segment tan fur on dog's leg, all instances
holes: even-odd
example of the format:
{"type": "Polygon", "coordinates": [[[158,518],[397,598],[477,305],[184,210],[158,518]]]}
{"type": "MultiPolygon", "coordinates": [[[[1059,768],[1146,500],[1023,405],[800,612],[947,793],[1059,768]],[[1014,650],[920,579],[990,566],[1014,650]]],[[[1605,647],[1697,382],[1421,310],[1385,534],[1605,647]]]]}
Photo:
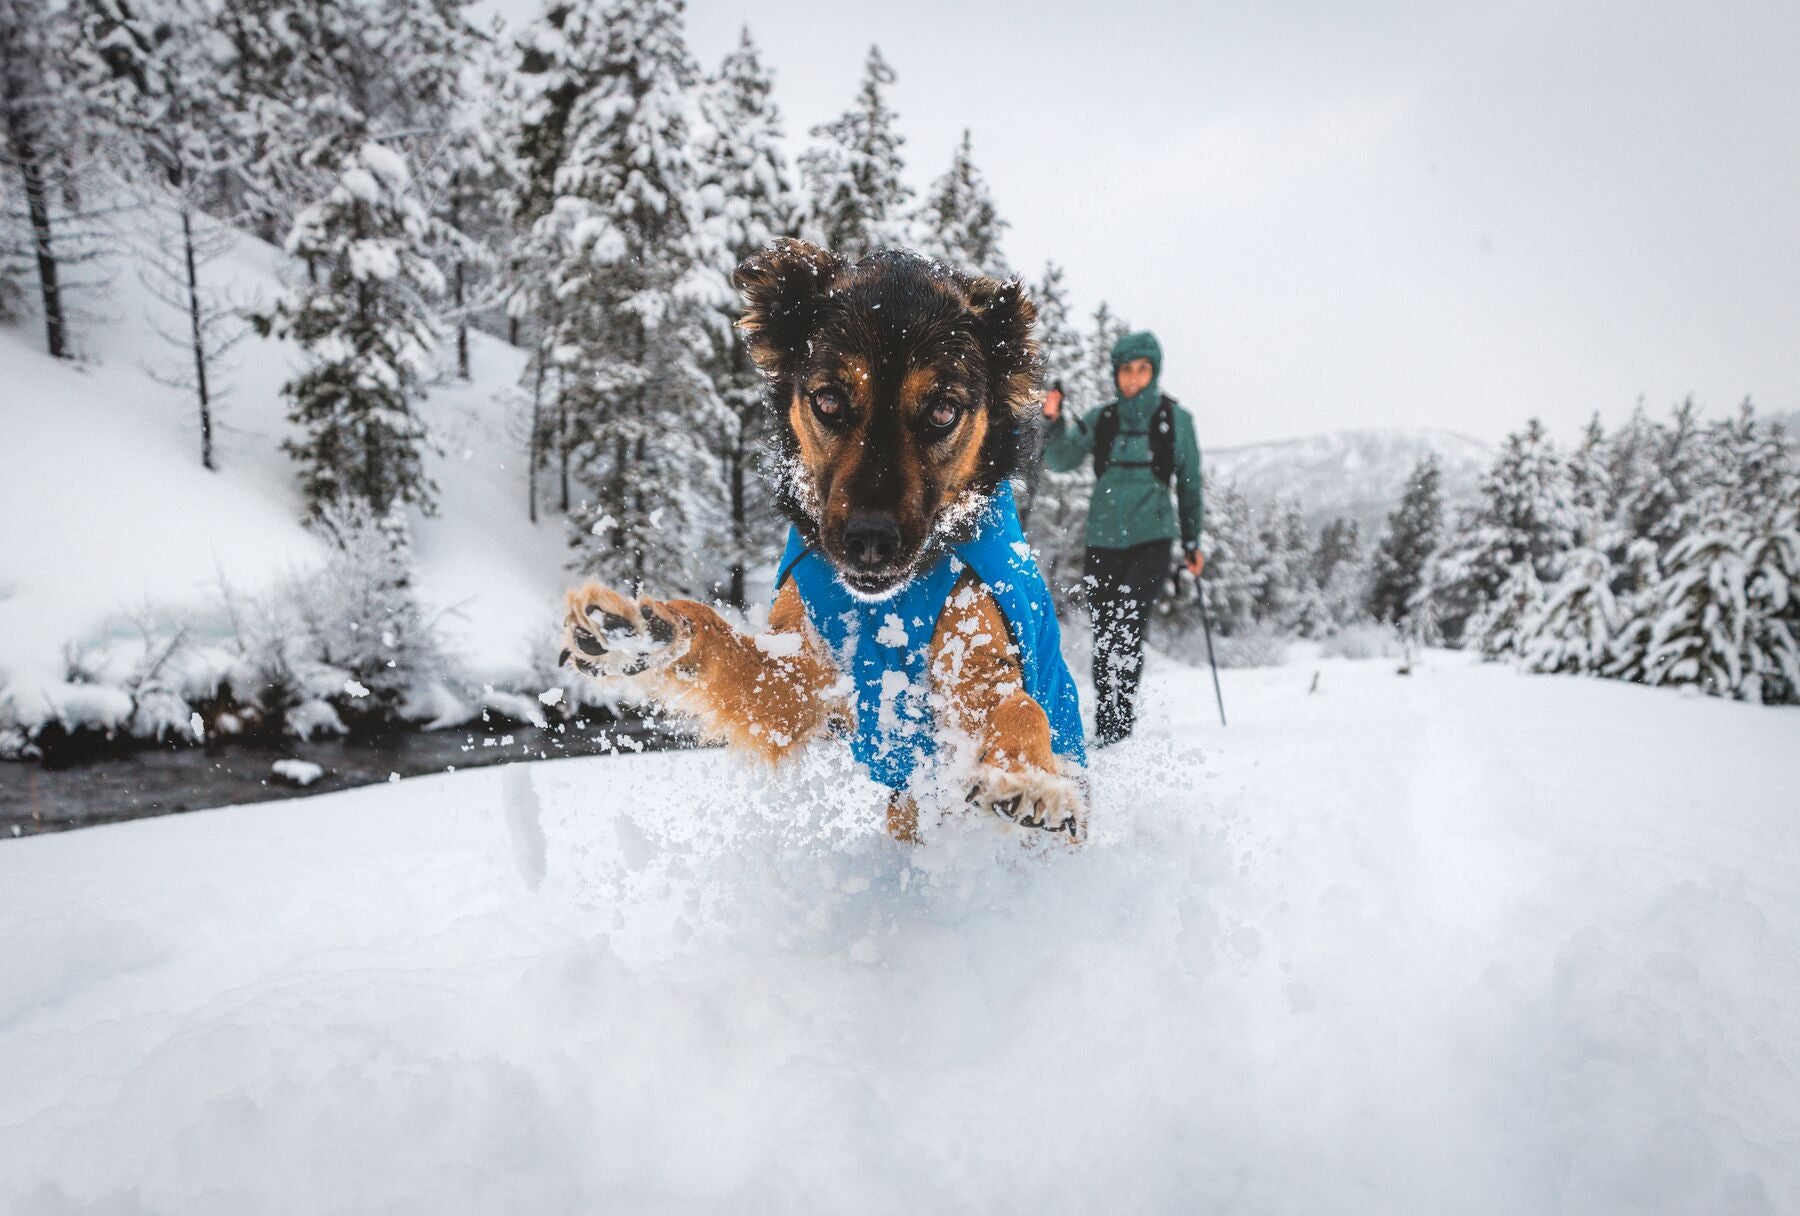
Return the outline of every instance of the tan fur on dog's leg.
{"type": "Polygon", "coordinates": [[[1052,734],[1045,710],[1024,690],[1022,669],[1003,614],[993,597],[972,573],[966,573],[954,588],[933,636],[931,662],[934,689],[943,699],[949,723],[979,741],[981,770],[969,800],[1025,825],[1056,830],[1065,823],[1071,835],[1079,839],[1085,828],[1085,799],[1077,783],[1066,776],[1053,748],[1052,734]]]}
{"type": "Polygon", "coordinates": [[[822,732],[833,715],[848,715],[849,709],[836,690],[840,677],[828,654],[807,627],[797,591],[791,582],[783,588],[770,615],[770,632],[760,641],[735,631],[714,609],[694,601],[644,601],[647,608],[659,610],[679,622],[688,640],[685,652],[655,678],[651,691],[672,707],[695,717],[706,735],[775,761],[822,732]]]}

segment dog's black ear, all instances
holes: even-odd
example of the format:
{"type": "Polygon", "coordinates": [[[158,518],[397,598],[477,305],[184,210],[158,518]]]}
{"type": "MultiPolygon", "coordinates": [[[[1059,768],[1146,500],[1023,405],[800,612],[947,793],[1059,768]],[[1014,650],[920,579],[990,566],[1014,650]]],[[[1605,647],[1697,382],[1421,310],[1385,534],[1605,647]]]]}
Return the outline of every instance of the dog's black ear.
{"type": "Polygon", "coordinates": [[[785,238],[747,258],[735,271],[732,281],[745,298],[745,310],[736,325],[744,331],[751,356],[764,373],[778,379],[792,374],[809,338],[819,306],[845,263],[836,255],[804,241],[785,238]]]}
{"type": "Polygon", "coordinates": [[[988,361],[995,398],[1014,414],[1022,414],[1034,405],[1040,368],[1037,346],[1032,334],[1037,312],[1018,279],[1002,281],[983,276],[970,282],[968,294],[977,332],[988,361]]]}

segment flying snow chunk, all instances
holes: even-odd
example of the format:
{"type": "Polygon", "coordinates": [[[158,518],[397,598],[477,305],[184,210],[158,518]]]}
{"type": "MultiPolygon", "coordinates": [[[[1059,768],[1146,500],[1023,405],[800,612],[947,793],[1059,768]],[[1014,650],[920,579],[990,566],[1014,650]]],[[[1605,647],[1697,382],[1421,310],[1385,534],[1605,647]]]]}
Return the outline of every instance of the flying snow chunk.
{"type": "Polygon", "coordinates": [[[592,526],[590,530],[591,535],[601,536],[616,526],[617,521],[609,514],[603,514],[592,526]]]}
{"type": "Polygon", "coordinates": [[[205,735],[204,723],[199,713],[194,711],[190,716],[189,724],[191,736],[197,742],[204,741],[205,735]]]}
{"type": "Polygon", "coordinates": [[[354,699],[359,699],[369,694],[369,689],[353,678],[346,680],[344,687],[345,692],[354,699]]]}
{"type": "Polygon", "coordinates": [[[795,656],[800,652],[803,642],[802,635],[796,631],[789,633],[774,633],[757,635],[754,639],[754,643],[761,652],[773,658],[787,658],[795,656]]]}
{"type": "Polygon", "coordinates": [[[553,706],[561,703],[564,697],[564,690],[560,688],[551,688],[539,694],[538,701],[547,706],[553,706]]]}
{"type": "Polygon", "coordinates": [[[890,613],[885,615],[882,626],[877,632],[875,640],[880,645],[903,650],[910,642],[903,620],[896,614],[890,613]]]}
{"type": "Polygon", "coordinates": [[[325,772],[322,766],[312,762],[296,759],[283,759],[272,763],[271,771],[274,776],[289,783],[303,787],[309,786],[321,778],[325,772]]]}

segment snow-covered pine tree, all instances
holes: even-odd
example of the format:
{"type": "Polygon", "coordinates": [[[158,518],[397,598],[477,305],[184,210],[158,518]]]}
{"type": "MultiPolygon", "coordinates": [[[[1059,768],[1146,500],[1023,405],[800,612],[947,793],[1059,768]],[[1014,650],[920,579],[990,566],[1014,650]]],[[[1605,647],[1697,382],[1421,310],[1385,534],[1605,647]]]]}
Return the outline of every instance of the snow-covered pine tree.
{"type": "Polygon", "coordinates": [[[1800,475],[1790,474],[1785,488],[1762,516],[1754,521],[1747,538],[1745,592],[1749,617],[1745,640],[1745,697],[1766,704],[1800,704],[1800,475]]]}
{"type": "Polygon", "coordinates": [[[1444,516],[1441,488],[1441,466],[1435,455],[1428,455],[1416,464],[1408,478],[1401,501],[1388,518],[1373,557],[1367,610],[1376,620],[1403,628],[1410,623],[1411,605],[1420,588],[1426,564],[1442,540],[1444,516]]]}
{"type": "Polygon", "coordinates": [[[686,92],[698,75],[683,38],[680,0],[618,0],[604,12],[605,53],[598,72],[569,110],[565,159],[555,176],[556,200],[542,223],[554,224],[564,244],[553,282],[560,309],[556,341],[576,442],[573,458],[585,501],[571,516],[578,566],[631,587],[654,568],[663,587],[698,592],[719,573],[711,564],[724,501],[707,441],[728,419],[704,367],[708,346],[704,311],[724,302],[719,276],[702,256],[696,169],[690,156],[686,92]]]}
{"type": "Polygon", "coordinates": [[[400,155],[372,141],[345,153],[323,148],[312,167],[337,175],[331,191],[299,214],[285,248],[315,270],[282,304],[276,320],[282,332],[294,338],[309,357],[309,366],[283,389],[302,436],[283,445],[298,463],[309,511],[315,515],[340,497],[361,498],[382,516],[397,502],[432,509],[435,490],[423,467],[428,433],[419,409],[436,334],[432,302],[442,294],[443,277],[429,255],[429,221],[420,204],[408,194],[409,174],[400,155]]]}
{"type": "Polygon", "coordinates": [[[1481,484],[1481,502],[1468,527],[1455,529],[1434,553],[1419,594],[1429,594],[1436,627],[1450,644],[1473,644],[1491,658],[1510,653],[1526,611],[1520,598],[1553,579],[1560,556],[1574,546],[1576,518],[1572,504],[1568,468],[1535,418],[1523,432],[1511,435],[1498,461],[1481,484]],[[1502,586],[1511,587],[1502,603],[1502,586]]]}
{"type": "Polygon", "coordinates": [[[1203,546],[1208,559],[1201,587],[1213,627],[1223,637],[1237,636],[1249,630],[1258,622],[1258,605],[1265,601],[1271,562],[1256,508],[1232,482],[1213,479],[1206,484],[1203,546]]]}
{"type": "Polygon", "coordinates": [[[888,105],[884,91],[896,78],[876,46],[870,47],[862,82],[852,107],[835,120],[812,128],[811,135],[818,142],[802,155],[800,163],[808,197],[807,227],[826,247],[854,261],[879,248],[901,244],[905,238],[905,216],[912,193],[902,180],[904,137],[897,131],[897,115],[888,105]]]}
{"type": "Polygon", "coordinates": [[[1111,351],[1117,340],[1131,330],[1128,321],[1114,313],[1108,303],[1102,299],[1092,317],[1092,327],[1086,336],[1083,370],[1079,383],[1070,386],[1073,403],[1082,410],[1093,409],[1113,400],[1118,394],[1111,366],[1111,351]]]}
{"type": "Polygon", "coordinates": [[[1280,631],[1308,637],[1317,636],[1324,626],[1324,608],[1318,587],[1312,575],[1313,556],[1298,503],[1284,501],[1263,514],[1261,530],[1266,569],[1256,610],[1257,620],[1271,624],[1280,631]]]}
{"type": "Polygon", "coordinates": [[[772,99],[773,81],[747,28],[701,92],[701,110],[706,127],[699,169],[702,218],[707,240],[717,250],[707,259],[720,278],[720,303],[709,311],[711,347],[706,368],[728,418],[714,438],[728,510],[728,602],[740,607],[746,603],[746,572],[755,563],[775,557],[783,526],[772,495],[760,491],[768,415],[765,383],[735,327],[740,305],[728,282],[732,268],[750,254],[797,230],[798,206],[787,161],[781,149],[783,131],[779,111],[772,99]]]}
{"type": "Polygon", "coordinates": [[[230,133],[209,80],[212,66],[210,8],[196,0],[89,0],[83,14],[79,61],[82,79],[124,187],[138,202],[134,247],[139,276],[158,305],[150,321],[175,354],[149,368],[154,379],[193,395],[198,417],[202,467],[214,469],[213,414],[223,392],[221,359],[248,332],[241,311],[207,269],[236,239],[232,230],[207,210],[225,197],[221,179],[233,169],[230,133]]]}
{"type": "Polygon", "coordinates": [[[522,34],[514,49],[504,95],[518,119],[507,128],[504,144],[509,178],[498,202],[511,234],[505,253],[505,307],[514,341],[525,340],[531,353],[520,386],[529,408],[528,511],[533,523],[538,517],[540,471],[554,463],[557,505],[566,515],[572,508],[572,460],[575,437],[571,414],[578,386],[567,383],[564,363],[576,353],[560,344],[564,307],[553,285],[568,242],[573,212],[554,213],[558,175],[568,158],[572,117],[579,102],[598,86],[607,67],[606,0],[569,0],[550,4],[522,34]]]}
{"type": "MultiPolygon", "coordinates": [[[[1042,465],[1043,428],[1040,414],[1026,433],[1025,491],[1020,500],[1020,512],[1044,573],[1060,604],[1080,584],[1085,553],[1085,526],[1094,479],[1091,465],[1085,464],[1066,474],[1045,470],[1042,465]]],[[[1072,321],[1061,267],[1049,262],[1032,295],[1038,311],[1036,329],[1045,386],[1060,384],[1064,391],[1063,409],[1088,409],[1089,399],[1083,397],[1084,344],[1072,321]]]]}
{"type": "Polygon", "coordinates": [[[41,0],[0,0],[0,192],[0,278],[13,284],[0,292],[18,302],[27,293],[22,280],[34,274],[48,353],[58,359],[72,356],[67,296],[71,264],[92,255],[97,238],[93,213],[83,204],[75,175],[84,161],[79,104],[67,69],[77,32],[67,8],[41,0]]]}
{"type": "Polygon", "coordinates": [[[230,210],[247,217],[259,234],[272,241],[291,228],[297,207],[329,190],[332,174],[320,167],[333,158],[325,149],[353,147],[372,137],[403,153],[411,165],[428,166],[455,109],[475,34],[466,14],[472,0],[227,0],[217,8],[210,41],[217,69],[213,85],[232,126],[237,157],[230,210]]]}
{"type": "Polygon", "coordinates": [[[914,246],[918,251],[960,271],[1005,279],[1012,276],[999,246],[1009,225],[999,214],[986,183],[973,161],[971,135],[966,128],[947,171],[933,183],[914,218],[914,246]]]}
{"type": "Polygon", "coordinates": [[[1746,587],[1749,575],[1744,532],[1738,519],[1719,511],[1674,545],[1664,560],[1665,573],[1655,598],[1661,609],[1649,629],[1642,676],[1648,684],[1694,685],[1713,695],[1735,696],[1743,686],[1751,613],[1746,587]]]}
{"type": "Polygon", "coordinates": [[[1312,575],[1323,605],[1326,632],[1333,632],[1361,618],[1367,592],[1368,576],[1358,526],[1354,521],[1339,516],[1327,522],[1314,549],[1312,575]]]}
{"type": "Polygon", "coordinates": [[[1612,589],[1615,572],[1606,551],[1593,547],[1579,547],[1564,555],[1560,564],[1561,573],[1555,584],[1543,592],[1543,603],[1516,647],[1519,657],[1530,670],[1546,673],[1601,674],[1613,660],[1621,615],[1612,589]]]}

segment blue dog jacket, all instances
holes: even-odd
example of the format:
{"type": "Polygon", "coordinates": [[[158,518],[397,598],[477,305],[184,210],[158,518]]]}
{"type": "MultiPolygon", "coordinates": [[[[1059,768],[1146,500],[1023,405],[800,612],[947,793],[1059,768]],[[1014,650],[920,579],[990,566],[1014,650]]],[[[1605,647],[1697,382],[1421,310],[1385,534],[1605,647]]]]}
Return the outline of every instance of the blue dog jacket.
{"type": "Polygon", "coordinates": [[[776,581],[777,594],[787,578],[793,577],[810,622],[856,685],[856,722],[851,751],[878,782],[897,790],[906,788],[920,760],[934,753],[933,717],[929,702],[928,653],[939,617],[962,570],[971,567],[998,604],[1019,654],[1025,690],[1047,713],[1055,753],[1085,766],[1078,692],[1060,650],[1060,632],[1050,592],[1024,540],[1010,485],[1005,483],[983,511],[974,537],[941,556],[931,567],[885,599],[871,602],[855,598],[839,579],[828,561],[805,545],[797,530],[791,529],[776,581]]]}

